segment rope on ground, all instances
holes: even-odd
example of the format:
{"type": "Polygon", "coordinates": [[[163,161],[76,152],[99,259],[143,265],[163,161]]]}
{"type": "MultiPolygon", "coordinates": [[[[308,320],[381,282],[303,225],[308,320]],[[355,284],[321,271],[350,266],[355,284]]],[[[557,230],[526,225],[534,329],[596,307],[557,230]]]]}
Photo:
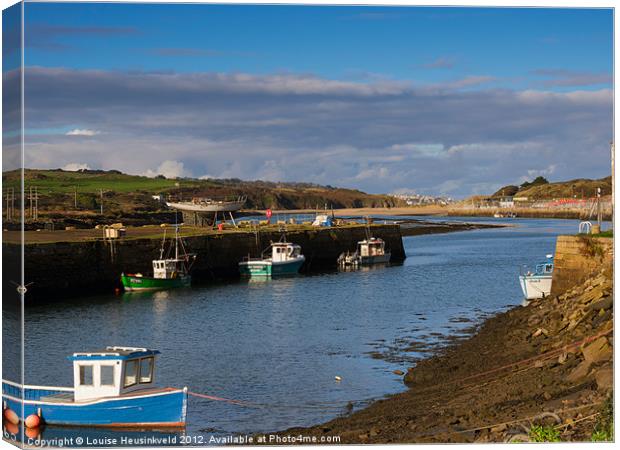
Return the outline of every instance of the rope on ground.
{"type": "MultiPolygon", "coordinates": [[[[540,417],[541,413],[531,416],[525,417],[504,422],[491,424],[465,430],[459,430],[455,432],[462,433],[467,433],[493,428],[500,426],[512,425],[513,424],[536,419],[540,417]]],[[[553,414],[560,414],[568,412],[587,408],[597,406],[603,403],[602,401],[597,402],[585,405],[553,411],[553,414]]],[[[563,426],[567,424],[563,424],[563,426]]]]}

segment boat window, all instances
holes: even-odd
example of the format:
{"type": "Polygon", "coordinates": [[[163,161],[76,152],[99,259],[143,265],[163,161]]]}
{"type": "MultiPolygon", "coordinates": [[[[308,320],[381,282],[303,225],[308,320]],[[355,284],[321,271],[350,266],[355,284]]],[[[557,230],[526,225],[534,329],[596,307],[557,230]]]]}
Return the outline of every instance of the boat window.
{"type": "Polygon", "coordinates": [[[137,382],[138,360],[128,360],[125,365],[124,387],[128,387],[136,384],[137,382]]]}
{"type": "Polygon", "coordinates": [[[140,360],[140,383],[151,383],[153,379],[153,366],[154,358],[150,357],[151,358],[144,358],[140,360]]]}
{"type": "Polygon", "coordinates": [[[93,366],[91,365],[80,365],[79,368],[80,381],[80,385],[88,386],[92,386],[93,384],[93,366]]]}
{"type": "Polygon", "coordinates": [[[108,365],[103,365],[100,369],[100,384],[103,386],[115,386],[114,371],[114,366],[108,365]]]}

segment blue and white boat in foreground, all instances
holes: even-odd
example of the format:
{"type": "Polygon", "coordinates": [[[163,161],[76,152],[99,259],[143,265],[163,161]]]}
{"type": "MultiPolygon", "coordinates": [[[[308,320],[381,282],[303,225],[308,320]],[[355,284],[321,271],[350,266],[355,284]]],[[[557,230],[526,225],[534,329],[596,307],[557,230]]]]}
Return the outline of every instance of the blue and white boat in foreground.
{"type": "Polygon", "coordinates": [[[546,261],[540,263],[535,266],[534,270],[531,270],[526,267],[522,267],[519,279],[520,285],[526,300],[530,300],[534,299],[543,298],[550,295],[552,283],[552,277],[554,266],[553,259],[553,255],[549,254],[546,261]]]}
{"type": "Polygon", "coordinates": [[[108,347],[102,351],[83,353],[75,353],[67,359],[73,361],[74,387],[60,387],[23,385],[2,379],[3,410],[9,409],[16,412],[18,416],[22,414],[22,399],[24,408],[22,421],[31,415],[38,415],[46,424],[55,425],[101,427],[156,428],[184,427],[186,422],[188,388],[155,387],[155,362],[158,351],[144,348],[122,347],[108,347]]]}

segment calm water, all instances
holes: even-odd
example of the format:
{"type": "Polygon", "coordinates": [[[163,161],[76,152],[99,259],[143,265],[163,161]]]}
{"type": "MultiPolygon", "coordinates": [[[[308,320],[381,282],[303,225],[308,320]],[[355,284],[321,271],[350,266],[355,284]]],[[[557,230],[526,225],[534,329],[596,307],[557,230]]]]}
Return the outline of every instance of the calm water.
{"type": "Polygon", "coordinates": [[[161,350],[157,376],[159,385],[186,386],[192,391],[268,405],[261,410],[190,398],[187,433],[265,432],[319,423],[345,413],[350,401],[355,409],[371,399],[405,390],[400,377],[391,372],[396,369],[406,370],[422,354],[404,351],[411,340],[441,345],[446,335],[454,335],[486,316],[522,302],[517,277],[519,265],[538,261],[554,251],[557,234],[577,232],[577,220],[481,219],[469,218],[465,221],[506,222],[515,227],[403,238],[408,259],[401,265],[349,272],[316,274],[262,282],[241,281],[183,290],[137,295],[86,297],[61,303],[29,307],[26,312],[26,358],[27,384],[72,385],[71,363],[64,357],[75,351],[98,349],[108,345],[151,347],[161,350]]]}

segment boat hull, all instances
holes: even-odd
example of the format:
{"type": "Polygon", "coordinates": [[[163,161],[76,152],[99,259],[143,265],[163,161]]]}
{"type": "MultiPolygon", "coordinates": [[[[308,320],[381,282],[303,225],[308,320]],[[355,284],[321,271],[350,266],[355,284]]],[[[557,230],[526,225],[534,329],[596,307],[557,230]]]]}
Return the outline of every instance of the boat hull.
{"type": "Polygon", "coordinates": [[[268,277],[287,276],[294,275],[298,273],[305,260],[303,256],[290,261],[281,262],[261,261],[246,261],[239,263],[239,269],[242,276],[249,277],[268,277]]]}
{"type": "Polygon", "coordinates": [[[181,277],[168,279],[148,277],[140,277],[129,275],[123,275],[121,277],[121,281],[125,290],[128,291],[150,291],[189,287],[191,284],[191,276],[189,275],[181,277]]]}
{"type": "Polygon", "coordinates": [[[363,265],[369,265],[374,264],[387,263],[389,262],[391,257],[391,252],[387,252],[382,255],[365,256],[361,256],[360,259],[360,263],[363,265]]]}
{"type": "MultiPolygon", "coordinates": [[[[187,404],[187,389],[167,389],[155,390],[142,394],[136,393],[119,397],[111,397],[81,402],[63,401],[46,401],[46,396],[67,391],[54,391],[54,388],[26,388],[24,404],[24,417],[41,412],[41,416],[46,424],[67,426],[163,428],[184,427],[186,422],[187,404]]],[[[11,409],[21,416],[21,388],[3,382],[3,401],[11,409]]]]}
{"type": "Polygon", "coordinates": [[[547,297],[551,293],[552,275],[523,275],[519,276],[519,281],[525,299],[529,300],[547,297]]]}
{"type": "Polygon", "coordinates": [[[233,202],[227,202],[208,204],[179,203],[169,202],[166,203],[169,207],[183,211],[203,213],[228,212],[232,212],[240,210],[246,201],[235,201],[233,202]]]}

